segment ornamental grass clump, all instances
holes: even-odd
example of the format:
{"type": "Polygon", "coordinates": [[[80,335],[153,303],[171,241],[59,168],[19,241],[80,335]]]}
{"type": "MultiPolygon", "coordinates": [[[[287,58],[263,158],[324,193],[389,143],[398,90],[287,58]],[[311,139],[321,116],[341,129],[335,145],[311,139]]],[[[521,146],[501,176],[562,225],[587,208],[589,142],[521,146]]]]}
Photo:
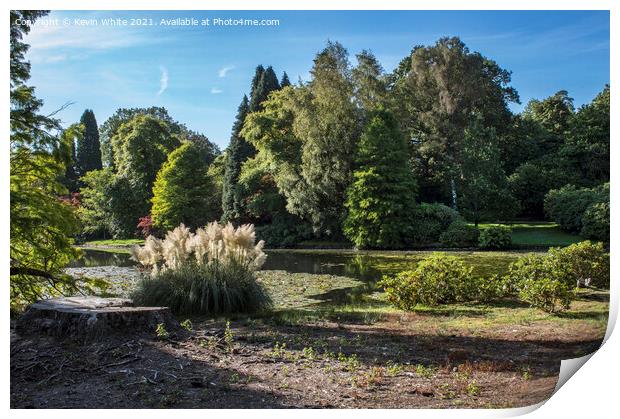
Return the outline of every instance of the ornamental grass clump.
{"type": "Polygon", "coordinates": [[[142,305],[168,306],[174,313],[195,314],[217,314],[239,312],[253,312],[269,307],[271,303],[271,299],[261,284],[256,280],[255,273],[265,262],[266,256],[262,250],[264,241],[256,242],[254,226],[248,224],[236,228],[230,223],[224,226],[214,221],[193,233],[182,224],[173,230],[168,232],[163,240],[150,236],[146,239],[144,247],[136,246],[132,249],[132,257],[142,265],[146,274],[141,279],[132,295],[135,302],[142,305]]]}

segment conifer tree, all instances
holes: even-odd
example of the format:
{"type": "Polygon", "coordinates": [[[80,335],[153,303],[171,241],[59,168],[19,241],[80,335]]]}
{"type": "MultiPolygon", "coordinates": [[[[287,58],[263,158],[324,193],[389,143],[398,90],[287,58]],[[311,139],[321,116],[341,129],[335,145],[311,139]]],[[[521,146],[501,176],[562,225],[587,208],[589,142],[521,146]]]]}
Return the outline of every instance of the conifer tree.
{"type": "Polygon", "coordinates": [[[222,221],[229,221],[239,219],[241,211],[240,204],[238,197],[238,180],[241,166],[244,161],[255,153],[254,147],[246,141],[240,135],[246,116],[249,112],[249,102],[247,96],[244,95],[243,99],[238,108],[236,119],[233,126],[231,138],[226,157],[222,189],[222,221]]]}
{"type": "MultiPolygon", "coordinates": [[[[276,75],[272,67],[270,66],[261,73],[255,88],[253,88],[250,100],[250,112],[255,112],[261,110],[262,108],[261,104],[266,100],[271,92],[281,89],[276,75]]],[[[255,79],[258,74],[259,68],[263,68],[259,65],[255,79]]]]}
{"type": "Polygon", "coordinates": [[[93,111],[87,108],[81,116],[80,122],[84,127],[83,135],[78,138],[76,150],[76,161],[78,170],[81,176],[92,170],[98,170],[102,168],[101,150],[98,127],[93,111]]]}
{"type": "Polygon", "coordinates": [[[284,88],[291,85],[291,83],[288,76],[286,72],[284,72],[281,79],[280,84],[280,88],[284,88]]]}
{"type": "Polygon", "coordinates": [[[359,248],[404,248],[410,240],[412,226],[411,217],[415,210],[417,186],[408,163],[406,142],[399,129],[395,118],[387,111],[381,109],[372,113],[360,139],[356,162],[358,167],[353,176],[353,182],[347,191],[346,207],[350,210],[344,224],[344,234],[359,248]]]}

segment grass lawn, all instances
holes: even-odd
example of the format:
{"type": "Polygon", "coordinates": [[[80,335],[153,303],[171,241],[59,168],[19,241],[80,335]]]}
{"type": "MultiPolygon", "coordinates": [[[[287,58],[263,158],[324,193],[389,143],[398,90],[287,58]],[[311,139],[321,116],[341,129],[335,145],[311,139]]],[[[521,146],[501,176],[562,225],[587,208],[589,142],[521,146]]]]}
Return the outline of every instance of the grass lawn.
{"type": "MultiPolygon", "coordinates": [[[[568,233],[562,230],[556,223],[548,222],[527,222],[523,223],[517,222],[515,223],[503,224],[512,228],[512,240],[514,245],[519,246],[538,246],[542,247],[565,246],[585,240],[577,235],[568,233]]],[[[500,224],[488,223],[486,224],[479,224],[480,228],[497,225],[500,224]]]]}
{"type": "Polygon", "coordinates": [[[132,246],[137,244],[142,246],[144,243],[144,239],[108,239],[104,240],[97,240],[85,242],[82,246],[87,247],[91,246],[114,247],[132,246]]]}

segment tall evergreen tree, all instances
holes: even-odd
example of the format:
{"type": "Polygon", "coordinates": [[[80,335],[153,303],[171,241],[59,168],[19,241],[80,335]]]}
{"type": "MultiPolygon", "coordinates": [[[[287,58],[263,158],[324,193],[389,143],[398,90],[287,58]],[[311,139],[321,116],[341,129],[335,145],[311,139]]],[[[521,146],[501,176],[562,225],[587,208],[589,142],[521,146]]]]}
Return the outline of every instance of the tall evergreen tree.
{"type": "Polygon", "coordinates": [[[286,72],[284,72],[281,79],[280,84],[280,88],[284,88],[291,85],[291,83],[288,76],[286,72]]]}
{"type": "MultiPolygon", "coordinates": [[[[249,108],[250,108],[250,112],[255,112],[263,109],[261,104],[266,100],[271,92],[281,89],[276,75],[272,67],[270,66],[261,73],[255,88],[253,87],[249,108]]],[[[255,79],[258,75],[259,69],[263,66],[259,66],[255,79]]]]}
{"type": "Polygon", "coordinates": [[[101,150],[98,126],[95,117],[94,113],[91,109],[86,109],[81,116],[80,122],[84,127],[83,135],[78,138],[76,150],[76,161],[78,170],[81,175],[93,170],[98,170],[102,168],[101,150]]]}
{"type": "Polygon", "coordinates": [[[411,237],[411,217],[414,212],[416,204],[415,200],[417,187],[408,163],[407,144],[398,127],[396,119],[387,111],[381,109],[372,113],[360,139],[356,162],[358,167],[353,176],[353,184],[348,188],[346,206],[349,212],[344,224],[344,233],[358,248],[404,248],[411,237]]]}
{"type": "Polygon", "coordinates": [[[254,147],[246,141],[240,134],[246,117],[249,112],[249,99],[244,95],[243,99],[238,108],[236,119],[233,126],[231,138],[226,157],[222,190],[222,221],[229,221],[239,219],[241,213],[238,190],[238,182],[241,166],[245,160],[255,153],[254,147]]]}

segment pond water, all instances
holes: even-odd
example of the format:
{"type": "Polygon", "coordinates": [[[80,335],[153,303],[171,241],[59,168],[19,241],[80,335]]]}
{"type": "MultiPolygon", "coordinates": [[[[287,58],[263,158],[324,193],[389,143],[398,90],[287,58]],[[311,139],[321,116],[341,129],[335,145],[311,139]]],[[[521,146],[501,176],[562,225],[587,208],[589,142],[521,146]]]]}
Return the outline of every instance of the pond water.
{"type": "MultiPolygon", "coordinates": [[[[262,270],[282,270],[295,273],[326,274],[340,276],[345,276],[369,282],[377,281],[385,274],[391,274],[405,270],[414,268],[421,259],[428,256],[431,252],[427,251],[403,252],[391,252],[369,251],[359,252],[348,250],[267,250],[268,258],[262,270]]],[[[475,273],[482,275],[502,274],[509,264],[523,254],[515,252],[450,252],[450,254],[459,257],[467,264],[473,266],[475,273]]],[[[127,253],[117,253],[95,250],[83,249],[83,257],[72,263],[70,267],[87,267],[110,266],[129,267],[137,265],[127,253]]]]}

